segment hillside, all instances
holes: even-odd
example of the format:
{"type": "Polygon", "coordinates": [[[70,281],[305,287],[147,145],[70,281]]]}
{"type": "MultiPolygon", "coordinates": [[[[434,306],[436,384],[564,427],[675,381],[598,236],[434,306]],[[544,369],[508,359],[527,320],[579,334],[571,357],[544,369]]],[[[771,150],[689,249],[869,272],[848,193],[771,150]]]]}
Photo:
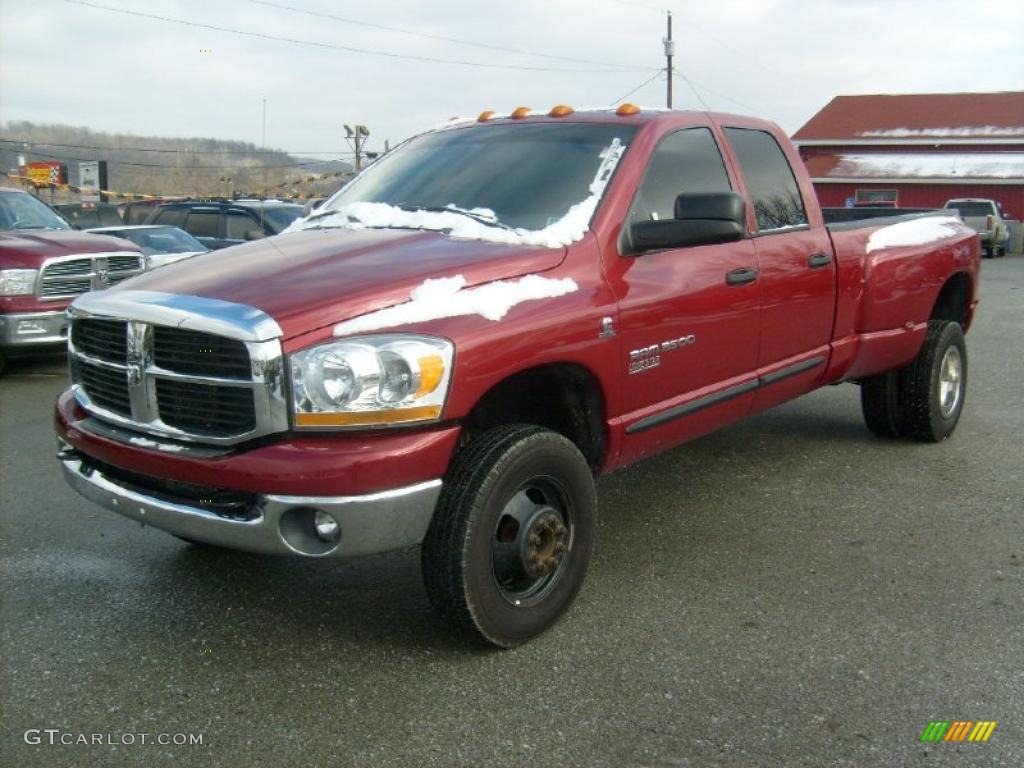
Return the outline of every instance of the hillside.
{"type": "MultiPolygon", "coordinates": [[[[27,143],[29,160],[33,162],[57,160],[68,164],[68,182],[78,184],[78,161],[108,160],[109,189],[121,192],[168,195],[221,196],[237,192],[256,196],[264,191],[276,196],[326,194],[337,189],[343,179],[332,177],[319,182],[279,187],[282,183],[315,175],[324,175],[350,170],[350,163],[340,160],[295,157],[276,149],[261,149],[252,143],[204,138],[171,138],[97,132],[84,127],[36,124],[25,121],[12,121],[0,126],[0,168],[5,172],[16,170],[18,154],[24,154],[27,143]]],[[[62,193],[57,199],[72,199],[69,193],[62,193]]],[[[16,181],[5,179],[3,184],[14,185],[16,181]]]]}

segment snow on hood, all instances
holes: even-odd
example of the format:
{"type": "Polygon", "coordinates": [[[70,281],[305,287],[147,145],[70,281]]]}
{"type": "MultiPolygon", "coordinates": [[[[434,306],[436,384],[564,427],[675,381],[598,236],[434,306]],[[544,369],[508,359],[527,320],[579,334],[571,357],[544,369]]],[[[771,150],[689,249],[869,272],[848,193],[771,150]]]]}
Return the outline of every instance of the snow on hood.
{"type": "Polygon", "coordinates": [[[974,233],[972,229],[967,228],[959,218],[954,216],[929,216],[923,218],[913,219],[882,227],[872,233],[868,239],[867,248],[868,253],[891,247],[924,245],[964,233],[974,233]]]}
{"type": "Polygon", "coordinates": [[[336,337],[450,317],[478,315],[494,322],[501,320],[511,308],[526,301],[558,297],[578,290],[578,285],[570,278],[554,279],[536,275],[528,275],[516,280],[501,280],[466,289],[467,281],[461,274],[450,278],[428,279],[410,292],[410,301],[354,318],[336,325],[333,332],[336,337]]]}
{"type": "Polygon", "coordinates": [[[477,207],[461,213],[454,204],[449,204],[447,211],[425,210],[409,210],[378,202],[353,202],[331,213],[321,208],[304,218],[297,219],[282,233],[321,228],[404,228],[446,232],[454,239],[476,240],[509,245],[540,246],[551,248],[563,247],[582,239],[586,233],[601,196],[626,147],[616,138],[602,154],[602,161],[589,188],[590,195],[584,200],[571,206],[563,217],[542,229],[506,228],[480,220],[494,217],[494,212],[477,207]]]}

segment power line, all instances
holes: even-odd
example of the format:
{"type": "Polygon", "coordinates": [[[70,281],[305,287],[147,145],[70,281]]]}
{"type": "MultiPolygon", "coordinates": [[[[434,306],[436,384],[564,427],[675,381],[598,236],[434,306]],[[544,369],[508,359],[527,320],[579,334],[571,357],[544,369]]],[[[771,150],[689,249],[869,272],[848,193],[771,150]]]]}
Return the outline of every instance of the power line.
{"type": "Polygon", "coordinates": [[[411,54],[403,54],[285,37],[192,21],[108,6],[83,0],[63,0],[68,3],[121,14],[221,32],[248,37],[332,50],[391,58],[442,64],[456,65],[495,69],[504,69],[545,72],[596,73],[608,73],[621,72],[621,69],[601,69],[557,68],[437,58],[411,54]]]}
{"type": "MultiPolygon", "coordinates": [[[[231,171],[255,171],[304,168],[309,168],[345,161],[338,157],[338,159],[326,160],[307,163],[295,163],[269,166],[257,165],[248,166],[234,165],[174,165],[114,160],[107,161],[112,165],[116,165],[189,172],[198,170],[231,171]]],[[[96,159],[54,154],[38,150],[34,145],[30,154],[58,161],[72,161],[89,162],[96,159]]]]}
{"type": "Polygon", "coordinates": [[[697,91],[698,88],[702,91],[734,104],[753,113],[762,114],[767,114],[766,110],[750,105],[735,99],[723,93],[714,90],[689,78],[678,69],[674,69],[674,72],[685,80],[700,101],[704,103],[700,95],[697,91]]]}
{"type": "Polygon", "coordinates": [[[197,150],[177,148],[129,147],[112,147],[96,145],[73,144],[42,141],[29,138],[6,138],[0,137],[0,143],[28,144],[63,148],[82,149],[119,152],[144,152],[199,155],[218,155],[223,154],[234,155],[278,154],[299,155],[332,154],[330,155],[346,154],[348,150],[294,150],[272,149],[232,150],[197,150]]]}
{"type": "Polygon", "coordinates": [[[638,91],[663,75],[663,70],[659,69],[655,74],[622,96],[617,99],[613,100],[609,106],[612,106],[623,101],[638,91]]]}
{"type": "Polygon", "coordinates": [[[300,8],[295,6],[263,0],[249,0],[251,3],[319,18],[329,19],[338,22],[428,39],[485,49],[549,59],[584,64],[618,67],[627,70],[646,70],[650,67],[633,64],[623,64],[572,57],[502,46],[412,30],[300,8]]]}

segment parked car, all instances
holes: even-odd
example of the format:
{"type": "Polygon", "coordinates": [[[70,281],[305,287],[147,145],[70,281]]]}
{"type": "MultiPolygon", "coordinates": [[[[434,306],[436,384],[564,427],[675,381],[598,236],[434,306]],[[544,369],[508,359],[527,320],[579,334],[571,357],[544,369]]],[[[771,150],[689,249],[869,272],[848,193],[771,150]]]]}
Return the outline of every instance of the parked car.
{"type": "Polygon", "coordinates": [[[53,205],[54,209],[75,229],[81,230],[103,226],[115,226],[123,223],[116,204],[110,203],[99,203],[86,202],[53,205]]]}
{"type": "Polygon", "coordinates": [[[277,234],[302,215],[302,205],[272,200],[237,200],[220,202],[208,202],[188,201],[165,204],[155,209],[146,220],[146,223],[176,226],[186,231],[210,249],[218,249],[277,234]]]}
{"type": "Polygon", "coordinates": [[[87,291],[104,289],[143,271],[143,257],[136,245],[112,237],[98,236],[76,231],[48,206],[30,194],[17,190],[0,188],[0,371],[7,357],[65,347],[68,323],[66,309],[74,297],[87,291]]]}
{"type": "Polygon", "coordinates": [[[191,264],[172,265],[108,292],[80,297],[71,308],[72,385],[56,405],[59,459],[71,487],[109,510],[197,543],[311,558],[342,558],[420,545],[427,596],[443,616],[474,640],[508,648],[553,626],[581,588],[596,535],[595,473],[607,473],[828,384],[859,382],[865,422],[878,435],[936,442],[951,436],[965,404],[967,374],[966,334],[976,308],[979,238],[954,215],[910,215],[826,225],[803,163],[783,130],[762,120],[695,112],[643,111],[626,104],[617,110],[493,119],[427,132],[387,154],[291,232],[191,264]]]}
{"type": "Polygon", "coordinates": [[[119,210],[123,223],[129,225],[139,225],[143,224],[157,206],[170,202],[177,201],[173,198],[169,199],[151,199],[126,202],[119,205],[119,210]]]}
{"type": "Polygon", "coordinates": [[[946,202],[944,209],[958,211],[965,224],[979,233],[983,255],[987,257],[999,257],[1005,254],[1008,230],[1006,218],[997,202],[989,199],[953,199],[946,202]]]}
{"type": "Polygon", "coordinates": [[[156,225],[142,225],[124,226],[117,227],[106,227],[86,230],[91,233],[117,237],[130,241],[139,247],[145,256],[146,269],[150,270],[207,252],[210,250],[186,232],[176,227],[156,225]]]}

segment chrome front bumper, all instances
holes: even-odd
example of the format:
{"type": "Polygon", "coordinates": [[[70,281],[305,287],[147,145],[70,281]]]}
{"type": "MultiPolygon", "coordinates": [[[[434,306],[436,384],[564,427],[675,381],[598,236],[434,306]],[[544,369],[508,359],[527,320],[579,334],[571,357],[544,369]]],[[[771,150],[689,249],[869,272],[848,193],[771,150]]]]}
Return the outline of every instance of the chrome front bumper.
{"type": "Polygon", "coordinates": [[[20,347],[42,345],[63,345],[67,343],[68,318],[64,310],[39,313],[11,314],[0,314],[0,347],[20,347]]]}
{"type": "Polygon", "coordinates": [[[426,534],[441,487],[440,479],[369,495],[344,497],[257,496],[253,519],[239,520],[222,516],[203,508],[172,501],[125,487],[96,468],[89,466],[86,459],[72,450],[64,449],[58,455],[66,480],[78,493],[99,505],[139,522],[184,538],[230,548],[260,553],[324,557],[350,557],[384,552],[420,544],[426,534]],[[341,535],[338,543],[329,543],[319,538],[312,523],[315,510],[329,514],[339,523],[341,535]]]}

